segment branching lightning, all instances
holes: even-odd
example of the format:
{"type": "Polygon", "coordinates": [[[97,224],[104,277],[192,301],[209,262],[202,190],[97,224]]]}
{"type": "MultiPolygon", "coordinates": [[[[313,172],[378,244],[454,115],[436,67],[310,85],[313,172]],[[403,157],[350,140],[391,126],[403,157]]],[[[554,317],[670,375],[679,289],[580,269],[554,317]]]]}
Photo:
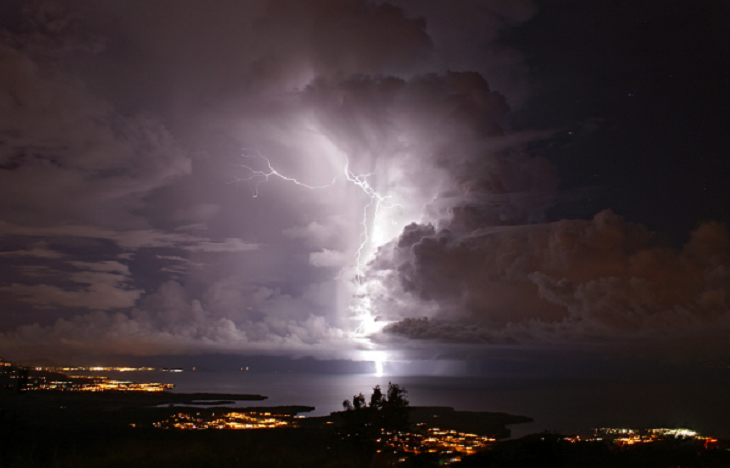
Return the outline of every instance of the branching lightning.
{"type": "MultiPolygon", "coordinates": [[[[354,332],[354,336],[364,336],[368,332],[367,328],[371,327],[375,321],[369,306],[369,301],[364,292],[364,276],[362,255],[365,248],[370,241],[370,237],[368,233],[368,212],[374,204],[373,222],[377,219],[380,209],[384,202],[390,198],[390,196],[383,196],[373,189],[367,179],[372,173],[361,175],[355,175],[349,169],[349,161],[345,166],[344,172],[347,180],[357,186],[368,196],[370,200],[363,210],[362,229],[360,235],[361,242],[355,254],[356,264],[356,293],[350,302],[350,307],[358,316],[360,323],[354,332]]],[[[396,206],[389,203],[388,207],[396,206]]]]}
{"type": "Polygon", "coordinates": [[[264,156],[257,150],[255,156],[250,156],[244,152],[243,157],[248,158],[256,157],[265,161],[267,168],[266,170],[257,170],[245,165],[240,166],[250,171],[249,176],[244,178],[236,178],[236,182],[250,181],[255,180],[253,191],[253,197],[257,198],[259,194],[258,188],[261,183],[266,182],[272,177],[277,177],[281,179],[309,189],[322,189],[330,187],[335,183],[339,175],[336,175],[333,179],[331,183],[319,186],[312,186],[301,182],[294,178],[286,176],[278,172],[272,165],[269,159],[264,156]]]}
{"type": "MultiPolygon", "coordinates": [[[[377,219],[380,209],[384,202],[390,198],[390,196],[383,196],[374,190],[367,180],[374,172],[361,175],[355,175],[349,169],[349,160],[345,166],[344,171],[346,180],[358,186],[370,199],[369,203],[364,207],[362,224],[363,228],[360,235],[361,242],[355,254],[357,268],[356,268],[358,288],[362,283],[363,272],[362,269],[362,253],[370,240],[368,233],[368,212],[371,206],[375,205],[373,216],[373,222],[377,219]]],[[[394,207],[394,204],[390,204],[386,207],[394,207]]]]}
{"type": "MultiPolygon", "coordinates": [[[[351,183],[360,188],[370,201],[363,207],[362,228],[359,237],[360,243],[354,256],[355,260],[356,292],[350,303],[350,308],[361,322],[352,334],[356,337],[364,337],[368,332],[367,328],[371,328],[375,321],[364,293],[364,252],[371,239],[368,230],[369,221],[375,222],[380,214],[381,207],[390,208],[400,205],[387,202],[391,196],[385,196],[377,192],[368,181],[375,171],[364,174],[355,174],[349,169],[349,159],[344,166],[343,173],[346,181],[351,183]],[[368,215],[372,211],[372,218],[368,215]]],[[[247,177],[235,179],[237,182],[250,181],[255,181],[253,189],[253,198],[259,197],[259,184],[269,181],[273,176],[311,190],[325,189],[333,186],[341,174],[336,175],[330,184],[316,186],[304,183],[295,178],[283,175],[274,168],[271,161],[257,150],[255,155],[243,154],[245,158],[257,158],[263,160],[266,166],[266,170],[258,170],[246,165],[240,165],[250,173],[247,177]]]]}

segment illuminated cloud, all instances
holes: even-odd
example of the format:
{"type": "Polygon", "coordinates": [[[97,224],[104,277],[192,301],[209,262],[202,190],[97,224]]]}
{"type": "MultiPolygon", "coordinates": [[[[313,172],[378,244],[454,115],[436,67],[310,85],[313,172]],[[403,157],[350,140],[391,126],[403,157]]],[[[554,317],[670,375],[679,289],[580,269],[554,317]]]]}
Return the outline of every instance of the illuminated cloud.
{"type": "Polygon", "coordinates": [[[318,267],[341,267],[351,259],[348,256],[341,252],[327,249],[323,249],[322,251],[310,253],[309,260],[312,265],[318,267]]]}
{"type": "Polygon", "coordinates": [[[208,309],[197,299],[189,300],[183,287],[178,282],[170,281],[161,285],[157,292],[146,297],[141,308],[135,308],[128,313],[116,312],[112,313],[98,312],[75,316],[68,320],[60,319],[52,326],[43,327],[32,325],[21,327],[14,331],[0,335],[2,343],[16,347],[16,352],[62,348],[65,352],[147,354],[221,352],[240,352],[332,356],[341,355],[344,347],[349,347],[349,339],[343,331],[328,324],[324,318],[313,314],[297,319],[288,319],[275,313],[276,302],[281,300],[281,295],[274,291],[259,291],[254,297],[259,296],[250,305],[267,307],[273,305],[273,311],[260,315],[261,320],[254,320],[238,296],[232,305],[229,298],[207,297],[208,309]],[[242,315],[220,314],[227,305],[242,309],[242,315]]]}
{"type": "Polygon", "coordinates": [[[321,246],[329,245],[333,242],[335,235],[335,230],[340,226],[336,226],[321,224],[315,221],[311,221],[307,226],[297,226],[285,229],[283,232],[284,236],[294,239],[302,239],[309,245],[320,247],[321,246]]]}
{"type": "MultiPolygon", "coordinates": [[[[0,352],[159,353],[231,352],[330,355],[424,347],[440,350],[459,343],[470,350],[525,346],[575,347],[595,339],[609,347],[676,339],[697,351],[727,331],[730,290],[727,230],[719,223],[702,224],[683,248],[671,248],[645,227],[593,206],[576,220],[553,211],[570,195],[560,191],[560,175],[547,154],[564,129],[546,129],[520,116],[537,90],[522,52],[502,44],[502,35],[538,15],[538,1],[361,0],[271,0],[194,2],[126,0],[84,4],[38,2],[15,12],[0,35],[0,306],[24,321],[0,322],[0,352]],[[267,161],[284,177],[249,177],[267,161]]],[[[579,126],[588,133],[605,124],[603,117],[588,115],[579,126]]],[[[712,345],[720,355],[728,345],[712,345]]]]}

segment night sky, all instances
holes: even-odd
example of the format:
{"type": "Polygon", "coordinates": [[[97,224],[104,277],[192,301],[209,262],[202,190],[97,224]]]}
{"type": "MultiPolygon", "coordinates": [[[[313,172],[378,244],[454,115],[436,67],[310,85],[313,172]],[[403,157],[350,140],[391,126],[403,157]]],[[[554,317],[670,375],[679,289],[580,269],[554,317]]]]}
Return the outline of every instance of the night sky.
{"type": "Polygon", "coordinates": [[[730,4],[724,1],[530,0],[316,0],[186,1],[172,0],[38,1],[4,0],[0,5],[0,356],[10,359],[49,358],[83,361],[94,356],[257,355],[374,361],[423,360],[466,361],[501,356],[592,356],[598,359],[640,358],[722,365],[730,360],[730,87],[730,4]]]}

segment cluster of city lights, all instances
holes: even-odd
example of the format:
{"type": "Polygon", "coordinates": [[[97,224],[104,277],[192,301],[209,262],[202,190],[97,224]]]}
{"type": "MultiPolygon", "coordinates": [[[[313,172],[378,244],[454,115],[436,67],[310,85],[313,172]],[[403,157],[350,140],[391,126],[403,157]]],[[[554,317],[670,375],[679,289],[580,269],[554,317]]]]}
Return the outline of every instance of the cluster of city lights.
{"type": "Polygon", "coordinates": [[[71,380],[46,380],[42,377],[33,379],[25,389],[26,391],[41,390],[67,391],[82,392],[107,392],[112,391],[135,392],[161,392],[173,388],[175,384],[151,383],[139,383],[130,381],[110,380],[103,378],[92,378],[85,376],[73,376],[71,380]]]}
{"type": "Polygon", "coordinates": [[[158,369],[151,367],[112,367],[94,366],[90,367],[83,366],[79,367],[68,367],[46,368],[40,368],[36,367],[35,370],[53,371],[70,372],[82,372],[86,371],[91,372],[132,372],[155,371],[158,369]]]}
{"type": "Polygon", "coordinates": [[[182,372],[182,369],[178,368],[162,368],[162,369],[151,367],[132,367],[110,366],[78,366],[74,367],[33,367],[33,369],[37,371],[58,372],[152,372],[156,371],[171,372],[182,372]]]}
{"type": "Polygon", "coordinates": [[[718,443],[716,438],[704,436],[690,429],[678,428],[673,429],[665,428],[639,429],[622,428],[597,428],[592,436],[582,437],[577,435],[563,438],[572,443],[584,442],[607,441],[611,442],[619,446],[628,446],[651,443],[664,440],[674,439],[678,439],[701,442],[708,447],[718,443]]]}
{"type": "Polygon", "coordinates": [[[104,367],[100,366],[88,367],[29,367],[15,366],[10,362],[0,359],[0,391],[24,392],[29,391],[41,391],[45,390],[71,392],[161,392],[173,388],[174,384],[152,383],[139,383],[127,380],[114,380],[98,375],[70,375],[63,372],[116,372],[153,371],[157,369],[149,367],[104,367]]]}
{"type": "Polygon", "coordinates": [[[248,412],[244,413],[238,412],[231,412],[218,415],[213,413],[209,416],[202,416],[200,412],[194,415],[185,413],[178,413],[166,420],[154,424],[154,427],[166,429],[198,430],[211,429],[231,429],[235,430],[258,429],[271,429],[291,426],[292,423],[290,419],[284,419],[281,415],[274,417],[269,413],[264,413],[248,412]]]}
{"type": "MultiPolygon", "coordinates": [[[[437,428],[428,428],[421,434],[417,433],[390,431],[382,430],[380,438],[376,440],[380,447],[379,452],[409,453],[414,454],[430,453],[440,455],[446,464],[461,460],[461,456],[474,454],[494,443],[496,439],[469,433],[464,433],[453,430],[444,430],[437,428]]],[[[199,412],[193,414],[180,412],[163,421],[154,423],[154,427],[164,429],[195,430],[218,429],[241,430],[264,429],[272,429],[286,427],[296,427],[292,417],[268,413],[248,412],[232,412],[207,414],[199,412]]]]}
{"type": "Polygon", "coordinates": [[[464,433],[453,430],[445,430],[437,428],[429,428],[422,434],[415,433],[382,431],[381,439],[376,440],[384,446],[380,451],[390,449],[417,454],[424,453],[435,453],[448,456],[452,454],[471,455],[485,448],[496,441],[496,439],[469,433],[464,433]]]}

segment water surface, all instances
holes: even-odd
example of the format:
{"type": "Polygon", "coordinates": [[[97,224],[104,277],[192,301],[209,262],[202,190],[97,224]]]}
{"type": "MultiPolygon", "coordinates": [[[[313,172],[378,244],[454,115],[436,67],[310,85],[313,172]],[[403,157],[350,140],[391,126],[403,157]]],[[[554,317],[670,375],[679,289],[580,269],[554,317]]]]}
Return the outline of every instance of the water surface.
{"type": "Polygon", "coordinates": [[[690,427],[702,433],[722,437],[730,437],[730,407],[727,403],[727,392],[730,387],[730,380],[725,373],[708,379],[591,379],[494,377],[381,376],[358,374],[253,373],[244,371],[227,371],[211,372],[187,371],[182,373],[155,372],[111,374],[107,377],[143,381],[156,381],[175,384],[174,392],[185,393],[200,392],[258,394],[269,396],[265,401],[239,401],[238,406],[306,405],[317,408],[309,416],[325,415],[342,409],[342,401],[362,392],[367,398],[375,384],[386,388],[390,380],[406,388],[412,406],[451,406],[458,410],[502,412],[533,418],[535,422],[510,426],[514,437],[547,430],[571,433],[597,427],[690,427]]]}

